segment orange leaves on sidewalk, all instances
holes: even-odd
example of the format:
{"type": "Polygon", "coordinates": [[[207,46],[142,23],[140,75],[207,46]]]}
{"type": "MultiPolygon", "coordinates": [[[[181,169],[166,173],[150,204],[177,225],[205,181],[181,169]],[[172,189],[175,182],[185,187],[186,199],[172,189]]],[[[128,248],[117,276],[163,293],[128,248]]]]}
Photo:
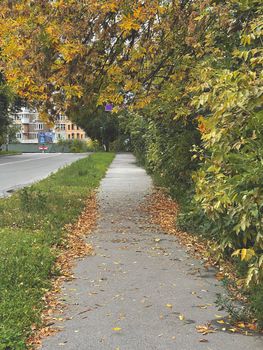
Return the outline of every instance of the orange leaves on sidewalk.
{"type": "Polygon", "coordinates": [[[149,214],[152,222],[160,226],[167,234],[175,235],[178,239],[178,243],[186,247],[188,252],[196,258],[205,261],[204,267],[212,266],[218,268],[218,272],[216,273],[215,277],[220,281],[226,278],[236,282],[235,284],[229,284],[228,288],[231,293],[239,300],[245,301],[246,299],[242,293],[244,283],[237,278],[234,267],[229,261],[217,258],[216,254],[214,254],[214,246],[213,242],[201,238],[192,234],[178,230],[176,227],[176,221],[179,211],[178,204],[162,189],[156,189],[151,196],[148,197],[148,204],[146,210],[149,214]]]}
{"type": "Polygon", "coordinates": [[[196,257],[199,258],[207,258],[208,254],[206,253],[208,248],[206,242],[204,242],[198,237],[185,232],[179,231],[176,227],[176,220],[179,210],[177,203],[170,198],[163,190],[157,189],[148,199],[148,205],[146,210],[150,215],[152,221],[156,224],[160,225],[165,232],[172,235],[176,235],[178,237],[179,243],[187,247],[188,251],[196,257]]]}
{"type": "Polygon", "coordinates": [[[206,335],[210,333],[214,333],[216,332],[214,328],[210,325],[212,324],[205,324],[207,325],[202,325],[196,326],[196,329],[198,333],[203,333],[201,334],[206,335]]]}
{"type": "Polygon", "coordinates": [[[46,293],[43,299],[45,306],[41,319],[42,319],[43,328],[38,329],[37,325],[32,325],[31,329],[34,334],[28,340],[28,347],[39,347],[43,338],[58,332],[57,328],[53,327],[55,321],[63,321],[63,318],[57,315],[62,314],[64,306],[59,300],[59,295],[61,291],[62,282],[72,279],[73,277],[72,269],[75,261],[75,259],[84,257],[93,253],[92,245],[86,243],[85,238],[94,228],[96,224],[98,216],[97,210],[96,195],[94,192],[88,199],[84,210],[78,219],[76,223],[66,225],[65,229],[67,232],[65,239],[62,244],[59,256],[58,256],[55,268],[59,270],[61,274],[59,277],[53,280],[51,290],[46,293]]]}

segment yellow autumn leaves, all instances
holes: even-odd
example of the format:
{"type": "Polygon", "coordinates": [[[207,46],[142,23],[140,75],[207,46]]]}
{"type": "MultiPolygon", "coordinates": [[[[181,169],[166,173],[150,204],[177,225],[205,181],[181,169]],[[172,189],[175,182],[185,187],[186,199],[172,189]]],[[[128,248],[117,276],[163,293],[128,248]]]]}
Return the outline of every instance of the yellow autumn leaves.
{"type": "MultiPolygon", "coordinates": [[[[136,2],[129,0],[125,2],[118,0],[104,1],[104,0],[80,2],[76,0],[60,0],[52,2],[46,2],[41,5],[23,0],[17,4],[10,5],[8,1],[2,1],[0,5],[1,16],[0,21],[1,29],[0,38],[2,69],[13,90],[22,97],[32,102],[39,102],[44,105],[49,105],[51,101],[59,105],[59,109],[68,109],[74,101],[82,99],[89,101],[95,89],[98,104],[103,104],[106,100],[120,106],[123,102],[123,97],[120,92],[121,86],[127,91],[139,92],[142,84],[135,76],[140,72],[145,54],[151,51],[150,45],[146,48],[139,44],[135,46],[136,41],[150,23],[155,23],[157,14],[164,13],[162,1],[154,0],[140,1],[136,2]],[[134,77],[127,76],[134,71],[134,77]]],[[[142,95],[137,106],[143,106],[147,103],[142,95]]]]}

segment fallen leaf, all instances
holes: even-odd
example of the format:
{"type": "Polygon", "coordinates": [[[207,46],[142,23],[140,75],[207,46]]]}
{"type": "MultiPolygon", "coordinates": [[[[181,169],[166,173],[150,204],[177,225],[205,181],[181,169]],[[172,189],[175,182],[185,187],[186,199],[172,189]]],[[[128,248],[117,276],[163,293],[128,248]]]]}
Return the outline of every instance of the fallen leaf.
{"type": "Polygon", "coordinates": [[[225,324],[225,321],[223,320],[218,320],[217,323],[221,324],[225,324]]]}
{"type": "Polygon", "coordinates": [[[115,327],[111,329],[114,330],[112,331],[118,332],[122,330],[123,329],[119,327],[115,327]]]}
{"type": "Polygon", "coordinates": [[[180,313],[179,318],[182,322],[185,318],[186,317],[182,314],[181,315],[180,313]]]}
{"type": "Polygon", "coordinates": [[[239,322],[238,321],[237,326],[241,328],[245,328],[245,324],[243,322],[239,322]]]}
{"type": "Polygon", "coordinates": [[[234,333],[238,330],[235,328],[229,328],[229,332],[230,331],[234,333]]]}
{"type": "Polygon", "coordinates": [[[198,333],[202,333],[204,335],[211,333],[215,333],[215,329],[210,325],[212,324],[205,324],[207,325],[202,325],[196,326],[196,329],[198,333]]]}
{"type": "Polygon", "coordinates": [[[255,323],[247,323],[246,326],[248,329],[255,331],[257,330],[257,324],[255,323]]]}
{"type": "Polygon", "coordinates": [[[169,308],[173,308],[173,305],[171,304],[166,304],[166,307],[169,308]]]}

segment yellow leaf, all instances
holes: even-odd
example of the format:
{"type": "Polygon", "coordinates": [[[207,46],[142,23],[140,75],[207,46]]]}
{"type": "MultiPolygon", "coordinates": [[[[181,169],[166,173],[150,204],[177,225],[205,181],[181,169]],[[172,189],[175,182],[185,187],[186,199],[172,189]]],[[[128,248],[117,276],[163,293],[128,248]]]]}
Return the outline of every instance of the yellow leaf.
{"type": "Polygon", "coordinates": [[[125,17],[124,17],[121,23],[120,24],[120,28],[125,32],[130,32],[132,30],[138,30],[140,29],[140,25],[137,23],[135,18],[133,18],[129,15],[125,17]]]}
{"type": "Polygon", "coordinates": [[[223,321],[225,320],[218,320],[217,323],[222,324],[226,323],[223,321]]]}
{"type": "Polygon", "coordinates": [[[111,2],[107,2],[107,3],[102,5],[102,9],[106,11],[104,12],[116,12],[118,7],[116,3],[113,1],[111,2]]]}
{"type": "Polygon", "coordinates": [[[232,332],[233,333],[237,331],[237,329],[235,328],[229,328],[228,330],[232,332]]]}
{"type": "Polygon", "coordinates": [[[246,249],[242,249],[241,252],[241,259],[242,261],[245,260],[247,251],[246,249]]]}
{"type": "Polygon", "coordinates": [[[173,305],[171,304],[166,304],[166,307],[169,308],[173,308],[173,305]]]}
{"type": "Polygon", "coordinates": [[[115,327],[113,328],[112,329],[112,330],[118,332],[122,330],[123,329],[119,327],[115,327]]]}
{"type": "Polygon", "coordinates": [[[241,251],[241,260],[244,261],[248,261],[255,255],[255,251],[251,248],[247,249],[243,248],[241,251]]]}
{"type": "Polygon", "coordinates": [[[239,322],[238,321],[237,326],[241,328],[245,328],[245,324],[243,322],[239,322]]]}
{"type": "Polygon", "coordinates": [[[234,256],[238,256],[239,255],[241,250],[239,249],[237,250],[235,250],[232,254],[231,256],[234,257],[234,256]]]}
{"type": "Polygon", "coordinates": [[[185,318],[185,316],[181,314],[180,313],[179,318],[182,322],[185,318]]]}

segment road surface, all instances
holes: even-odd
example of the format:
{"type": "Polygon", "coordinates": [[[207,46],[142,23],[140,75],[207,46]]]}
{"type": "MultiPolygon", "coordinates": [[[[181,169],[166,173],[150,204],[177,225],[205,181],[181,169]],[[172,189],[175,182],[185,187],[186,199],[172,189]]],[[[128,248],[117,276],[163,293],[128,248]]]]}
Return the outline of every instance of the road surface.
{"type": "Polygon", "coordinates": [[[0,197],[3,197],[7,195],[11,192],[17,189],[33,183],[46,177],[60,168],[86,156],[88,154],[73,154],[58,153],[54,154],[26,154],[14,156],[6,156],[0,157],[0,197]]]}
{"type": "Polygon", "coordinates": [[[75,279],[64,284],[60,298],[67,305],[63,315],[58,314],[58,318],[54,325],[62,331],[44,340],[42,350],[205,350],[263,350],[263,341],[261,336],[246,336],[228,331],[224,331],[225,324],[218,324],[217,317],[225,316],[224,311],[219,311],[215,304],[216,293],[226,293],[216,278],[214,270],[204,268],[201,262],[189,256],[184,247],[179,245],[175,236],[165,235],[161,228],[150,223],[147,214],[141,210],[141,206],[147,203],[145,196],[152,191],[152,181],[145,171],[136,165],[134,157],[128,154],[117,155],[101,185],[98,194],[100,205],[100,217],[97,228],[87,239],[93,245],[95,254],[79,261],[75,269],[75,279]],[[210,321],[218,331],[207,335],[198,333],[196,327],[209,323],[210,321]]]}

